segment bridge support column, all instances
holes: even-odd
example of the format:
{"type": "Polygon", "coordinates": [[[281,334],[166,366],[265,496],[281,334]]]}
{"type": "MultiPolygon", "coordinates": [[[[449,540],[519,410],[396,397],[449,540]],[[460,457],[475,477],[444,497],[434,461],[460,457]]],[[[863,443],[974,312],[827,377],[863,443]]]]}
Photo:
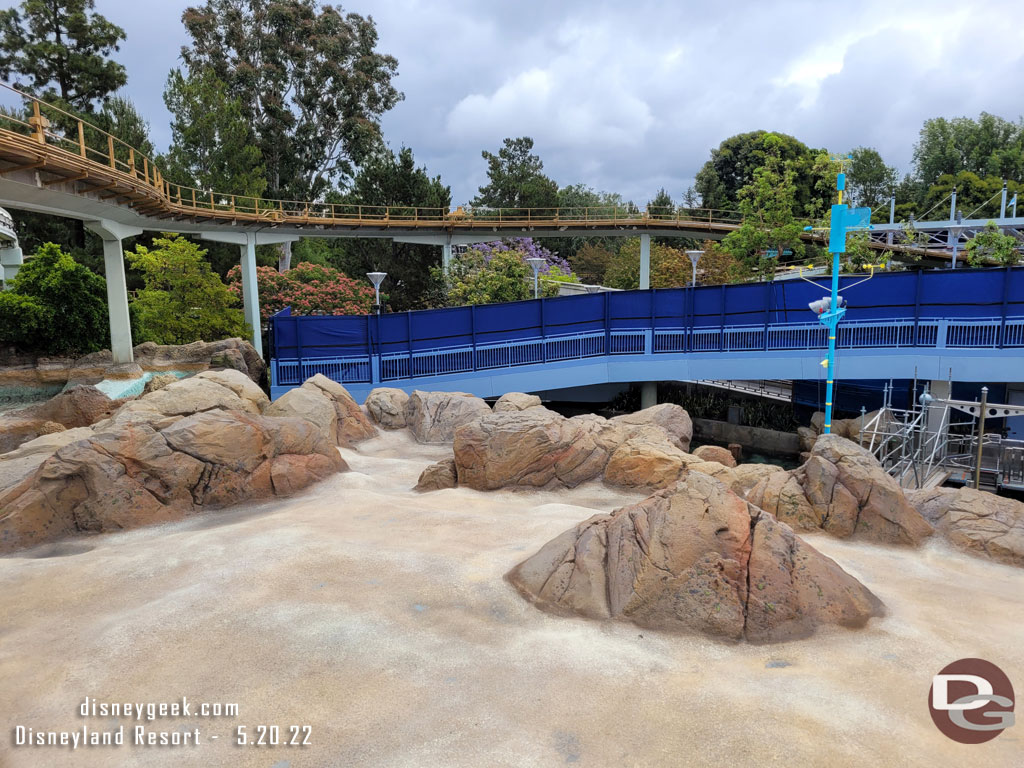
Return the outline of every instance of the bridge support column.
{"type": "Polygon", "coordinates": [[[199,235],[202,239],[239,245],[244,319],[251,329],[251,343],[260,356],[263,357],[262,338],[262,325],[258,289],[256,255],[256,245],[271,245],[297,241],[298,237],[260,232],[212,232],[199,235]]]}
{"type": "Polygon", "coordinates": [[[641,386],[641,409],[645,409],[657,405],[657,382],[644,382],[641,386]]]}
{"type": "Polygon", "coordinates": [[[107,220],[85,222],[86,227],[102,238],[107,292],[112,354],[114,365],[134,362],[130,320],[122,244],[123,238],[141,235],[143,230],[107,220]]]}
{"type": "Polygon", "coordinates": [[[640,240],[640,260],[639,289],[650,289],[650,235],[646,234],[642,234],[640,240]]]}
{"type": "MultiPolygon", "coordinates": [[[[931,454],[936,445],[945,438],[944,432],[948,432],[948,425],[943,425],[943,415],[946,409],[944,405],[934,402],[926,406],[927,410],[925,417],[925,436],[923,448],[923,453],[927,456],[931,454]]],[[[946,380],[931,380],[928,385],[928,392],[935,401],[951,399],[951,382],[946,380]]]]}
{"type": "Polygon", "coordinates": [[[452,259],[452,246],[450,242],[447,242],[442,245],[442,266],[443,274],[448,275],[452,259]]]}

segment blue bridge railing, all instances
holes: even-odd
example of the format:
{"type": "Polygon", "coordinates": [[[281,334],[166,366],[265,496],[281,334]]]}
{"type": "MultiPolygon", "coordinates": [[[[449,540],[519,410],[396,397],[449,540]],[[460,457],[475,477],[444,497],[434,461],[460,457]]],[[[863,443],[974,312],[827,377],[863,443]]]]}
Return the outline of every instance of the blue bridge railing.
{"type": "MultiPolygon", "coordinates": [[[[296,317],[286,310],[272,318],[273,349],[272,382],[275,387],[295,386],[318,372],[343,384],[373,384],[610,356],[692,354],[826,349],[826,329],[813,318],[806,304],[823,295],[826,289],[800,280],[771,283],[608,293],[492,305],[359,317],[296,317]]],[[[1024,349],[1024,268],[886,273],[850,292],[847,318],[838,329],[838,349],[1024,349]]]]}

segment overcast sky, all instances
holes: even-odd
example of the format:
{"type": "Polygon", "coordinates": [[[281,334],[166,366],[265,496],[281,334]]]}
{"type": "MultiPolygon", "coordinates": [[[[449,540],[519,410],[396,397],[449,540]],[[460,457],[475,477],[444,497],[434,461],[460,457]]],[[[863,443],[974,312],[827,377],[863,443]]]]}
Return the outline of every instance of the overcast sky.
{"type": "MultiPolygon", "coordinates": [[[[419,163],[451,185],[455,203],[468,201],[486,179],[481,149],[496,150],[505,136],[532,135],[547,172],[561,185],[583,182],[600,190],[617,191],[643,205],[663,185],[678,200],[714,146],[732,134],[762,128],[790,133],[809,145],[841,152],[860,145],[877,147],[889,163],[907,171],[918,132],[925,118],[993,113],[1015,121],[1024,111],[1024,30],[1021,0],[831,3],[790,0],[774,2],[633,2],[500,0],[351,0],[343,9],[374,17],[378,25],[381,50],[397,57],[403,101],[383,119],[384,137],[394,147],[411,146],[419,163]]],[[[187,38],[179,18],[188,0],[96,0],[97,10],[125,29],[128,37],[117,57],[128,69],[127,93],[150,121],[154,143],[163,150],[171,137],[161,89],[187,38]]]]}

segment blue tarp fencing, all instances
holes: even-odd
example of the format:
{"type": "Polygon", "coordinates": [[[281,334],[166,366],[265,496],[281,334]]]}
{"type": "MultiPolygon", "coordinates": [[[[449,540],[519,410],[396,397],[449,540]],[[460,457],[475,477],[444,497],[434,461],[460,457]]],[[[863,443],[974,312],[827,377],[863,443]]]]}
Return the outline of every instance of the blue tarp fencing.
{"type": "MultiPolygon", "coordinates": [[[[829,294],[829,278],[819,278],[814,284],[801,280],[720,286],[611,292],[489,305],[428,310],[370,316],[293,316],[287,308],[272,317],[272,356],[279,360],[330,358],[419,351],[497,343],[546,336],[647,328],[679,329],[814,322],[808,303],[829,294]]],[[[840,292],[849,304],[845,321],[1007,318],[1024,315],[1024,268],[999,268],[882,273],[850,290],[845,289],[864,277],[842,277],[840,292]]]]}

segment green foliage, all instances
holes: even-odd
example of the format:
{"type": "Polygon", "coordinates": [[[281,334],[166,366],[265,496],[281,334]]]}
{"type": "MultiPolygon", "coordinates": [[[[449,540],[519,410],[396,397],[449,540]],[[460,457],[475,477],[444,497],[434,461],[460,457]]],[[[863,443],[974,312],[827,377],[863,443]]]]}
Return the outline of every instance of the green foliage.
{"type": "Polygon", "coordinates": [[[771,158],[775,158],[787,166],[791,172],[793,214],[798,216],[809,212],[809,208],[816,207],[814,201],[817,196],[815,188],[814,160],[821,150],[812,150],[792,136],[759,130],[730,137],[711,152],[711,157],[697,174],[695,187],[701,197],[703,207],[717,209],[736,210],[740,203],[742,190],[754,183],[756,170],[764,165],[771,158]]]}
{"type": "Polygon", "coordinates": [[[847,171],[847,194],[850,199],[845,201],[854,206],[880,209],[873,220],[888,221],[888,213],[886,203],[897,185],[898,178],[896,169],[886,164],[876,149],[859,147],[851,151],[852,158],[847,171]]]}
{"type": "Polygon", "coordinates": [[[164,100],[171,115],[172,141],[166,161],[168,178],[203,189],[232,193],[243,197],[262,195],[267,187],[266,170],[253,128],[249,124],[239,97],[230,95],[227,86],[209,69],[199,69],[187,75],[176,69],[170,73],[164,93],[164,100]]]}
{"type": "MultiPolygon", "coordinates": [[[[360,276],[372,271],[382,271],[388,274],[389,307],[397,311],[424,308],[435,304],[441,287],[432,276],[430,268],[440,263],[440,250],[437,246],[402,243],[390,240],[360,238],[340,242],[337,264],[347,274],[360,276]]],[[[396,154],[389,150],[378,152],[360,169],[350,192],[342,201],[352,205],[390,207],[392,215],[414,214],[418,208],[420,216],[439,216],[450,209],[451,201],[451,188],[441,182],[440,176],[430,177],[425,167],[416,167],[412,149],[404,147],[396,154]]],[[[384,213],[380,207],[375,212],[384,213]]]]}
{"type": "Polygon", "coordinates": [[[125,36],[124,30],[108,21],[101,14],[93,13],[94,0],[24,0],[19,7],[0,11],[0,77],[6,80],[18,75],[15,85],[47,100],[57,99],[80,111],[91,111],[97,101],[105,101],[108,96],[126,83],[125,67],[109,59],[125,36]]]}
{"type": "Polygon", "coordinates": [[[14,331],[11,336],[22,340],[8,342],[26,345],[26,351],[57,355],[73,355],[96,351],[110,345],[105,280],[74,260],[55,244],[47,243],[39,248],[21,268],[12,283],[11,293],[31,300],[36,306],[30,306],[30,302],[7,299],[9,311],[20,308],[25,310],[27,327],[14,331]]]}
{"type": "Polygon", "coordinates": [[[542,173],[543,164],[539,157],[531,152],[535,143],[531,137],[506,138],[497,155],[483,150],[482,156],[488,163],[488,184],[479,188],[479,195],[471,202],[475,206],[524,209],[533,208],[553,208],[559,205],[557,184],[542,173]]]}
{"type": "Polygon", "coordinates": [[[764,164],[754,170],[752,181],[739,193],[739,206],[744,219],[740,228],[730,233],[723,241],[723,247],[749,270],[756,269],[761,275],[774,269],[774,264],[782,261],[785,250],[792,251],[792,260],[799,260],[804,255],[805,248],[801,238],[803,223],[795,218],[794,211],[796,195],[795,173],[782,155],[787,143],[768,134],[764,139],[764,164]],[[769,250],[774,250],[777,255],[776,259],[767,258],[769,250]]]}
{"type": "Polygon", "coordinates": [[[381,144],[380,117],[403,97],[391,84],[397,70],[397,60],[376,50],[379,35],[372,19],[311,0],[207,0],[201,5],[185,9],[182,19],[192,43],[181,50],[189,81],[207,70],[226,87],[228,98],[237,100],[245,123],[252,126],[265,168],[269,196],[300,200],[320,199],[333,183],[345,183],[360,163],[381,144]]]}
{"type": "MultiPolygon", "coordinates": [[[[260,299],[261,316],[264,320],[288,306],[294,315],[369,315],[374,301],[374,290],[367,284],[347,277],[335,269],[306,261],[283,273],[268,267],[257,267],[257,282],[260,299]]],[[[228,273],[229,287],[233,294],[241,300],[242,292],[240,267],[236,265],[228,273]]]]}
{"type": "MultiPolygon", "coordinates": [[[[650,284],[652,288],[668,288],[689,285],[692,278],[692,264],[683,251],[669,246],[652,239],[651,246],[651,269],[650,284]]],[[[604,276],[604,284],[610,287],[628,290],[639,288],[640,254],[640,238],[630,238],[624,242],[616,255],[611,259],[604,276]]]]}
{"type": "Polygon", "coordinates": [[[573,270],[579,277],[580,281],[589,284],[603,284],[605,274],[615,255],[611,250],[599,244],[589,242],[585,242],[583,246],[569,258],[573,270]]]}
{"type": "Polygon", "coordinates": [[[939,117],[927,120],[921,129],[914,153],[914,160],[917,177],[927,187],[937,183],[942,175],[955,175],[962,171],[968,171],[980,177],[993,176],[1001,178],[1024,179],[1024,119],[1014,123],[984,112],[976,120],[965,117],[949,119],[939,117]]]}
{"type": "MultiPolygon", "coordinates": [[[[934,209],[927,219],[946,219],[949,214],[949,197],[955,185],[957,192],[957,209],[961,211],[965,219],[973,219],[999,215],[999,210],[1003,179],[997,176],[981,177],[970,171],[961,171],[954,175],[943,174],[928,188],[923,205],[925,209],[934,209]]],[[[1024,185],[1011,180],[1007,182],[1008,200],[1018,191],[1024,196],[1024,185]]]]}
{"type": "MultiPolygon", "coordinates": [[[[518,249],[501,250],[495,249],[486,254],[478,248],[472,248],[453,258],[445,284],[448,306],[457,306],[486,304],[533,299],[533,270],[525,261],[526,252],[518,249]]],[[[578,277],[551,265],[539,283],[540,295],[546,297],[558,296],[558,282],[576,282],[578,277]]],[[[435,273],[441,280],[440,268],[435,268],[435,273]]]]}
{"type": "Polygon", "coordinates": [[[698,285],[718,285],[738,282],[743,276],[743,265],[726,249],[719,243],[710,240],[704,242],[701,248],[703,253],[698,263],[698,285]]]}
{"type": "Polygon", "coordinates": [[[33,297],[16,293],[12,291],[0,291],[0,346],[12,346],[24,350],[32,350],[37,348],[43,335],[47,333],[47,329],[52,313],[33,297]]]}
{"type": "MultiPolygon", "coordinates": [[[[869,271],[868,265],[888,265],[892,261],[893,253],[887,250],[880,253],[869,246],[871,236],[866,232],[856,232],[848,234],[846,242],[846,249],[840,271],[850,273],[863,273],[869,271]]],[[[831,265],[828,272],[831,274],[831,265]]]]}
{"type": "Polygon", "coordinates": [[[154,239],[152,250],[140,245],[126,256],[131,265],[142,272],[145,287],[137,293],[131,308],[137,328],[137,342],[151,341],[161,344],[185,344],[197,341],[214,341],[234,337],[247,337],[249,333],[236,297],[212,270],[204,257],[206,252],[190,241],[177,235],[154,239]]]}
{"type": "Polygon", "coordinates": [[[967,261],[972,266],[987,266],[993,263],[1002,266],[1011,266],[1021,262],[1022,256],[1017,239],[1010,235],[1004,235],[994,221],[989,221],[983,229],[966,243],[967,261]]]}
{"type": "Polygon", "coordinates": [[[671,219],[675,217],[676,210],[676,206],[668,192],[662,187],[654,198],[647,203],[647,213],[653,218],[671,219]]]}

